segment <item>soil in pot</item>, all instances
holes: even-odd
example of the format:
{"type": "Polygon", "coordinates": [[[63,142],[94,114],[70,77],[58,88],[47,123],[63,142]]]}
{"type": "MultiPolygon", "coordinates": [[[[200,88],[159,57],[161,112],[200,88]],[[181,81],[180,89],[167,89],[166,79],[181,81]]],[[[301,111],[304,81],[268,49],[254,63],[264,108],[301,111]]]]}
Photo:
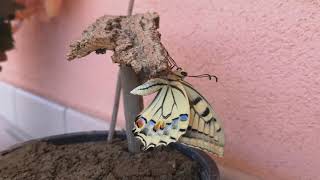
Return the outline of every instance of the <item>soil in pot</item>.
{"type": "Polygon", "coordinates": [[[30,180],[73,179],[89,179],[116,180],[120,179],[153,180],[168,180],[172,179],[177,180],[195,180],[199,179],[199,165],[178,151],[170,147],[157,148],[146,152],[135,154],[128,153],[126,141],[116,139],[113,143],[108,145],[106,141],[91,142],[75,144],[61,145],[56,145],[45,142],[36,141],[32,143],[24,145],[19,148],[8,153],[0,155],[0,180],[23,180],[27,179],[30,180]]]}

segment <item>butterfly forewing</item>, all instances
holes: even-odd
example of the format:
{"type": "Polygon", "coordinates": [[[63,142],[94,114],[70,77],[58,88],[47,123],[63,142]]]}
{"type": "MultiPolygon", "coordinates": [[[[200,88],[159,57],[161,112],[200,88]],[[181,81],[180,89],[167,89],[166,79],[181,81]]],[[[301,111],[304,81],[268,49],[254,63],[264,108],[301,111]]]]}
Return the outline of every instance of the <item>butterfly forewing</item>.
{"type": "Polygon", "coordinates": [[[137,117],[135,123],[135,127],[133,130],[134,135],[139,139],[140,139],[146,149],[157,146],[162,145],[166,145],[172,142],[175,142],[185,133],[189,123],[189,116],[190,108],[188,99],[187,94],[182,85],[179,81],[169,81],[162,79],[157,78],[148,81],[144,84],[134,89],[131,93],[141,95],[147,95],[158,91],[158,93],[152,102],[137,117]]]}
{"type": "Polygon", "coordinates": [[[168,85],[168,81],[167,81],[163,79],[158,78],[154,78],[137,87],[131,91],[131,94],[140,95],[142,95],[143,96],[152,94],[158,91],[163,87],[167,85],[168,85]]]}

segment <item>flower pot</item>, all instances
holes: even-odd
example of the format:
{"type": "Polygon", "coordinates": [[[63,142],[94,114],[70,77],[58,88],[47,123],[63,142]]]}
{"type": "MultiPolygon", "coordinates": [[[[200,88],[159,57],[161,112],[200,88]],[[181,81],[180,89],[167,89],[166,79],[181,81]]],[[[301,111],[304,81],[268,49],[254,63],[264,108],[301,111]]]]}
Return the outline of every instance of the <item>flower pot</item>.
{"type": "MultiPolygon", "coordinates": [[[[0,157],[11,153],[23,146],[27,145],[36,141],[46,142],[47,143],[57,145],[65,145],[78,143],[97,142],[106,140],[108,133],[107,131],[89,131],[87,132],[81,132],[51,136],[39,139],[29,141],[19,144],[13,146],[7,150],[2,152],[0,157]]],[[[220,179],[219,176],[219,172],[217,167],[213,159],[203,152],[199,150],[192,148],[186,146],[181,144],[176,143],[172,143],[170,146],[177,150],[194,161],[198,163],[200,171],[200,180],[216,180],[220,179]]],[[[116,132],[114,137],[124,140],[126,139],[125,133],[121,132],[116,132]]]]}

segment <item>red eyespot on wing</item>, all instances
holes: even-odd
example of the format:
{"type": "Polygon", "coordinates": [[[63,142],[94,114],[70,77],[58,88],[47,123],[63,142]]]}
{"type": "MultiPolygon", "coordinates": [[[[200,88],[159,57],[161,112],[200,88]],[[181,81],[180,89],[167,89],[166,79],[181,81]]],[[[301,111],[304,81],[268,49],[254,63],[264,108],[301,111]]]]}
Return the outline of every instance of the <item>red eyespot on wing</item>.
{"type": "Polygon", "coordinates": [[[138,128],[142,128],[146,123],[146,119],[142,117],[139,118],[135,121],[136,125],[138,128]]]}

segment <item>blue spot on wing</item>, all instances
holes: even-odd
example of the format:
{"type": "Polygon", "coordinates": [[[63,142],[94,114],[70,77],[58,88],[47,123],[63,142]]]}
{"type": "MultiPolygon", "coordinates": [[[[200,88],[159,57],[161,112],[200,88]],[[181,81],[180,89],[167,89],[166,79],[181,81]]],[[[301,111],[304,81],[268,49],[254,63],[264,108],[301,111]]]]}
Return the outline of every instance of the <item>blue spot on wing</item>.
{"type": "Polygon", "coordinates": [[[152,127],[157,123],[155,121],[151,119],[148,123],[148,126],[152,126],[152,127]]]}
{"type": "Polygon", "coordinates": [[[179,118],[176,118],[172,120],[172,129],[177,129],[178,127],[179,118]]]}
{"type": "Polygon", "coordinates": [[[167,123],[163,131],[164,135],[168,135],[171,128],[172,128],[172,124],[170,122],[169,124],[167,123]]]}
{"type": "Polygon", "coordinates": [[[180,116],[180,120],[183,121],[187,121],[188,119],[188,114],[181,114],[180,116]]]}

